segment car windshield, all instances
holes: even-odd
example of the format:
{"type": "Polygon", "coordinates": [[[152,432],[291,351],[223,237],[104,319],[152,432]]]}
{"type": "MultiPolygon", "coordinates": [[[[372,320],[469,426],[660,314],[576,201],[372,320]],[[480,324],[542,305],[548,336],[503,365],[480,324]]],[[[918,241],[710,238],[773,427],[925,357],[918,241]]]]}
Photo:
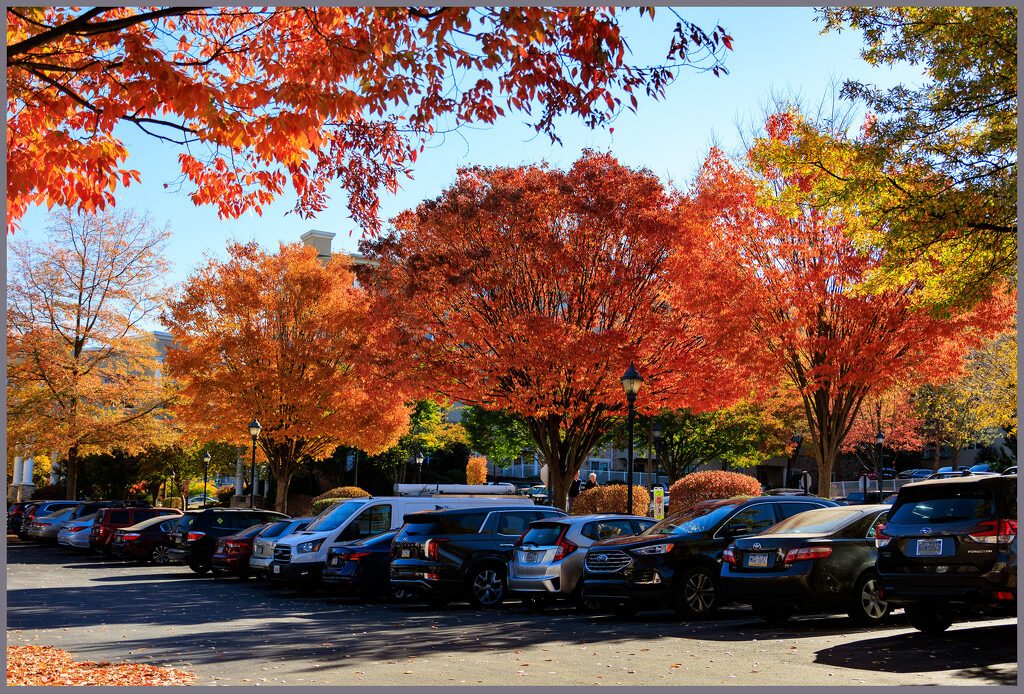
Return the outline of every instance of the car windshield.
{"type": "Polygon", "coordinates": [[[834,508],[824,508],[802,512],[760,532],[759,535],[780,534],[815,534],[826,535],[834,532],[862,515],[862,511],[852,510],[838,510],[834,508]]]}
{"type": "Polygon", "coordinates": [[[329,531],[337,529],[341,524],[352,516],[366,504],[365,500],[352,500],[341,503],[333,508],[327,510],[315,519],[306,529],[308,531],[329,531]]]}
{"type": "Polygon", "coordinates": [[[711,505],[697,504],[684,509],[653,525],[640,534],[644,536],[659,534],[685,534],[708,531],[730,514],[739,502],[720,505],[711,505]]]}

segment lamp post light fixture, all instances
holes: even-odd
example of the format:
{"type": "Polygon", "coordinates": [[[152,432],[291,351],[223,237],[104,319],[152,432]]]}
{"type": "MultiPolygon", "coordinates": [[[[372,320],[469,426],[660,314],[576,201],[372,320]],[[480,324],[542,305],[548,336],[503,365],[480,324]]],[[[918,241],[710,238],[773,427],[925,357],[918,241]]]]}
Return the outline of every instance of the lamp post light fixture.
{"type": "Polygon", "coordinates": [[[875,438],[877,445],[877,458],[876,463],[877,485],[879,496],[878,503],[882,503],[882,477],[883,473],[882,458],[882,447],[884,443],[885,437],[880,428],[875,438]]]}
{"type": "Polygon", "coordinates": [[[262,429],[258,419],[254,419],[248,427],[252,440],[251,476],[250,501],[250,509],[254,509],[255,489],[255,452],[257,439],[262,429]]]}
{"type": "Polygon", "coordinates": [[[207,450],[203,455],[204,467],[204,475],[203,498],[203,505],[205,509],[207,502],[208,478],[208,466],[211,459],[211,455],[207,450]]]}
{"type": "Polygon", "coordinates": [[[628,403],[628,416],[627,425],[628,447],[627,472],[627,514],[632,514],[633,464],[633,428],[635,413],[634,406],[637,394],[643,382],[642,378],[631,361],[630,366],[621,379],[628,403]]]}
{"type": "Polygon", "coordinates": [[[422,469],[424,458],[422,452],[417,452],[415,456],[415,461],[418,467],[417,484],[421,484],[422,469]]]}

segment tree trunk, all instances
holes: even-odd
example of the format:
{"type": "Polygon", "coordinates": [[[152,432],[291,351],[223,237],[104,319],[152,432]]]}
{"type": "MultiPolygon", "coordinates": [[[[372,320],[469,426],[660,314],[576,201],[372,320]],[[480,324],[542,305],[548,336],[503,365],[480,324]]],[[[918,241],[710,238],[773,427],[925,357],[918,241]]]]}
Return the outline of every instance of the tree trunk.
{"type": "Polygon", "coordinates": [[[934,449],[933,462],[933,472],[938,472],[940,465],[940,436],[936,433],[934,449]]]}
{"type": "Polygon", "coordinates": [[[291,471],[287,473],[282,472],[281,474],[275,474],[276,491],[275,498],[275,510],[282,513],[287,513],[287,508],[288,492],[292,475],[291,471]]]}
{"type": "Polygon", "coordinates": [[[78,446],[76,444],[69,447],[67,455],[67,477],[66,500],[76,500],[77,486],[77,479],[80,460],[78,454],[78,446]]]}

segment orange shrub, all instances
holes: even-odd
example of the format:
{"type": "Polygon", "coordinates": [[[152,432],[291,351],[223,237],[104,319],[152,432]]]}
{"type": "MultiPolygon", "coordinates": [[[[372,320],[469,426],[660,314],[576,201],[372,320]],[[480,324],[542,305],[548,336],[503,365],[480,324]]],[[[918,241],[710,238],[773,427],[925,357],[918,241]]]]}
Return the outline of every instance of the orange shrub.
{"type": "Polygon", "coordinates": [[[724,471],[702,471],[686,475],[671,485],[668,513],[675,512],[700,501],[730,498],[738,496],[760,496],[762,492],[761,486],[754,477],[739,473],[724,471]]]}
{"type": "Polygon", "coordinates": [[[487,469],[486,470],[487,463],[486,458],[479,456],[474,456],[469,458],[466,470],[467,474],[467,484],[472,485],[482,485],[486,483],[487,469]]]}
{"type": "Polygon", "coordinates": [[[313,503],[326,499],[353,498],[360,498],[372,496],[367,492],[359,487],[348,486],[346,487],[340,487],[332,489],[312,499],[313,503]]]}
{"type": "MultiPolygon", "coordinates": [[[[598,513],[625,513],[627,501],[627,487],[623,485],[598,486],[582,492],[576,497],[571,510],[571,515],[584,515],[598,513]]],[[[648,515],[650,496],[647,489],[642,486],[633,486],[633,513],[642,517],[648,515]]]]}

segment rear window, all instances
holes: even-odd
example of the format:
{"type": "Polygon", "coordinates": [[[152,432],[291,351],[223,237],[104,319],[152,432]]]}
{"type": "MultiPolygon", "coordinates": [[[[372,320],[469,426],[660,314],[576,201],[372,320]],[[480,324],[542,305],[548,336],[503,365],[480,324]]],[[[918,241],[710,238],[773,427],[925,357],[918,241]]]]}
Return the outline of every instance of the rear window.
{"type": "Polygon", "coordinates": [[[766,530],[761,534],[830,534],[861,516],[862,512],[853,509],[840,511],[831,508],[806,511],[786,519],[766,530]]]}
{"type": "Polygon", "coordinates": [[[991,517],[994,513],[994,507],[992,493],[982,485],[961,485],[938,484],[923,486],[917,489],[907,489],[889,514],[889,522],[896,525],[935,524],[957,522],[991,517]]]}
{"type": "MultiPolygon", "coordinates": [[[[470,534],[478,533],[487,515],[487,512],[472,512],[474,513],[439,515],[434,515],[416,519],[407,523],[405,530],[406,536],[429,535],[447,535],[470,534]]],[[[406,517],[407,521],[412,514],[406,517]]]]}
{"type": "Polygon", "coordinates": [[[547,523],[542,525],[533,525],[523,538],[522,544],[528,544],[536,546],[554,546],[566,525],[557,523],[547,523]]]}
{"type": "Polygon", "coordinates": [[[190,514],[184,514],[179,520],[175,528],[177,532],[178,531],[186,531],[194,525],[197,516],[190,514]]]}

